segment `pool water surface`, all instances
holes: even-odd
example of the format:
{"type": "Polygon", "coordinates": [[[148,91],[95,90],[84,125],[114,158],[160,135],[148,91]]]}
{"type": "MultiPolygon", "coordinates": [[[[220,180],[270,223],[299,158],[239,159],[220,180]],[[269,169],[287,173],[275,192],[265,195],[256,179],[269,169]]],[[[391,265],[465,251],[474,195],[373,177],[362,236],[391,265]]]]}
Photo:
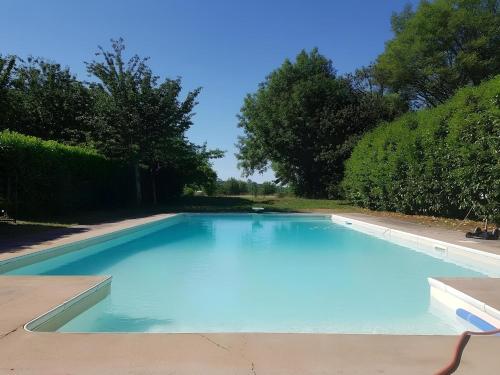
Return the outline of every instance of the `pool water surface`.
{"type": "Polygon", "coordinates": [[[462,326],[431,308],[427,277],[485,277],[480,273],[333,223],[328,216],[255,214],[184,214],[151,224],[136,232],[8,272],[20,275],[113,275],[110,295],[58,329],[65,332],[314,332],[417,334],[454,334],[462,330],[462,326]]]}

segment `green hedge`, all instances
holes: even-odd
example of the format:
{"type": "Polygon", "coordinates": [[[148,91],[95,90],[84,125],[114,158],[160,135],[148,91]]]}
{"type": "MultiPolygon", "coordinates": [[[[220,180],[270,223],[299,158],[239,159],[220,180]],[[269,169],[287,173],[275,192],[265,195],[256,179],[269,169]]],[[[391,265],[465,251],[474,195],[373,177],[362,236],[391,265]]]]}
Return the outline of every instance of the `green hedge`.
{"type": "Polygon", "coordinates": [[[488,215],[498,222],[500,214],[500,75],[480,86],[463,88],[449,101],[437,107],[407,114],[393,122],[383,124],[365,135],[356,146],[346,164],[345,176],[342,185],[347,199],[358,205],[372,209],[396,211],[413,214],[427,214],[463,218],[472,207],[472,215],[480,218],[488,215]]]}
{"type": "Polygon", "coordinates": [[[21,218],[44,217],[70,213],[75,210],[92,209],[122,204],[128,199],[130,192],[128,188],[128,170],[120,165],[107,159],[91,149],[64,145],[53,141],[44,141],[38,138],[4,130],[0,135],[0,208],[6,208],[8,212],[21,218]]]}

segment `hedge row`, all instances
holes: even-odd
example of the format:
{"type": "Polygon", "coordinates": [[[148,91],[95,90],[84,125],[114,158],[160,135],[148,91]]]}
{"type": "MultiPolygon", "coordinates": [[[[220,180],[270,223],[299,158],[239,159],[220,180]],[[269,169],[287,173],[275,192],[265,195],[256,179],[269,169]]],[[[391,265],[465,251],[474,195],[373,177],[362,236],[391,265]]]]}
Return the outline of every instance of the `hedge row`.
{"type": "Polygon", "coordinates": [[[38,138],[7,131],[2,131],[0,135],[0,208],[8,209],[8,212],[19,217],[36,217],[70,213],[74,210],[90,209],[120,205],[129,199],[130,195],[129,183],[130,179],[128,169],[115,162],[108,160],[91,149],[69,146],[52,141],[44,141],[38,138]]]}
{"type": "Polygon", "coordinates": [[[393,122],[383,124],[365,135],[356,146],[346,164],[345,176],[342,184],[347,199],[358,205],[379,210],[387,210],[413,214],[437,215],[462,218],[472,209],[471,214],[480,218],[486,216],[492,217],[498,222],[500,218],[500,75],[480,86],[463,88],[449,101],[437,107],[407,114],[393,122]]]}

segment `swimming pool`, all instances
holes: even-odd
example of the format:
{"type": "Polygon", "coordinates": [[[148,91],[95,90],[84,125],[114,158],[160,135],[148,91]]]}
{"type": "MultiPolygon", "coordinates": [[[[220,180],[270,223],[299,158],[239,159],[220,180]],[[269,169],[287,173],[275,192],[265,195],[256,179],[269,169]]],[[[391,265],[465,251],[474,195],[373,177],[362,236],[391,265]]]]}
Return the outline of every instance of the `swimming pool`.
{"type": "Polygon", "coordinates": [[[101,242],[92,244],[82,249],[9,271],[9,275],[113,275],[111,294],[58,329],[63,332],[312,332],[416,334],[454,334],[464,328],[431,308],[427,277],[485,277],[480,273],[333,223],[328,216],[314,215],[236,214],[183,214],[101,242]]]}

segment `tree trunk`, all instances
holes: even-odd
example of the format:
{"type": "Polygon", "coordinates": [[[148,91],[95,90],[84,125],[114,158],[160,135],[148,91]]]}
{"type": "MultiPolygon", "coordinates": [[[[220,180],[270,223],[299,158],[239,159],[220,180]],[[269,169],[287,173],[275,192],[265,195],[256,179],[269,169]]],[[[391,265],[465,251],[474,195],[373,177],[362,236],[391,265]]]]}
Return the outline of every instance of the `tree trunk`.
{"type": "Polygon", "coordinates": [[[138,162],[135,162],[133,166],[134,168],[135,185],[136,191],[136,203],[139,207],[142,203],[142,198],[141,183],[139,166],[138,162]]]}
{"type": "Polygon", "coordinates": [[[151,175],[152,189],[152,196],[153,204],[156,205],[157,203],[157,194],[156,179],[156,175],[155,171],[152,171],[151,175]]]}

